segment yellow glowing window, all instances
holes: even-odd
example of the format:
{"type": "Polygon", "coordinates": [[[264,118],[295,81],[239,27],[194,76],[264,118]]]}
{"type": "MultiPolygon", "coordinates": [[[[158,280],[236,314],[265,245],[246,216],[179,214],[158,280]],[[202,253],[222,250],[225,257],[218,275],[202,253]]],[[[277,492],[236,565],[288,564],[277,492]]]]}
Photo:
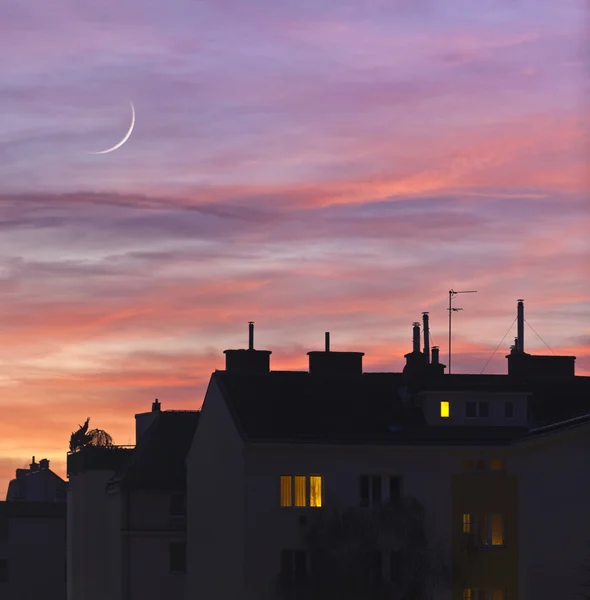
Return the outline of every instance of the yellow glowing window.
{"type": "Polygon", "coordinates": [[[472,600],[473,596],[472,595],[472,590],[468,588],[469,589],[464,589],[463,592],[462,599],[465,600],[472,600]]]}
{"type": "Polygon", "coordinates": [[[292,487],[292,476],[280,476],[280,483],[281,505],[283,507],[288,507],[292,506],[292,494],[293,496],[292,487]]]}
{"type": "Polygon", "coordinates": [[[503,466],[502,461],[498,459],[494,459],[491,463],[491,470],[494,471],[501,471],[503,470],[503,466]]]}
{"type": "Polygon", "coordinates": [[[491,515],[491,537],[492,545],[503,545],[503,520],[501,515],[491,515]]]}
{"type": "Polygon", "coordinates": [[[471,514],[465,513],[463,515],[463,533],[471,533],[471,514]]]}
{"type": "Polygon", "coordinates": [[[447,401],[441,401],[440,404],[440,416],[443,417],[449,417],[450,413],[450,403],[447,401]]]}
{"type": "Polygon", "coordinates": [[[310,476],[310,507],[322,507],[322,476],[310,476]]]}
{"type": "Polygon", "coordinates": [[[295,507],[306,507],[306,476],[295,476],[295,507]]]}
{"type": "Polygon", "coordinates": [[[492,600],[504,600],[505,596],[504,595],[504,591],[502,590],[494,589],[492,592],[492,600]]]}

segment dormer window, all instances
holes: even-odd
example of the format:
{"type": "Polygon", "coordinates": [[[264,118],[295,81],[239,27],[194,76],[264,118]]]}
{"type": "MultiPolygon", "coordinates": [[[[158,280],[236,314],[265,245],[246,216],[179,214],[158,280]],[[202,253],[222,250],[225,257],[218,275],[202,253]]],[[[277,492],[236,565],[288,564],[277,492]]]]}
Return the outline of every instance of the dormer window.
{"type": "Polygon", "coordinates": [[[477,402],[470,401],[465,403],[465,416],[468,418],[478,418],[476,417],[484,418],[489,417],[489,402],[485,401],[477,402]]]}
{"type": "Polygon", "coordinates": [[[441,418],[448,418],[450,415],[450,402],[448,401],[441,401],[440,404],[440,414],[441,418]]]}

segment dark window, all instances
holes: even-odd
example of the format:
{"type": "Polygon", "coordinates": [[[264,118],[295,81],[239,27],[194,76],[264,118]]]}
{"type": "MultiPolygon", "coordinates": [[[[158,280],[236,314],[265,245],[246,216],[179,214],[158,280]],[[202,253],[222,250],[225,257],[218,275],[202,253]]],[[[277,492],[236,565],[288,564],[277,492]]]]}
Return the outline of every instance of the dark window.
{"type": "Polygon", "coordinates": [[[507,418],[513,418],[514,416],[514,407],[513,402],[508,402],[508,400],[505,404],[504,409],[506,419],[507,418]]]}
{"type": "Polygon", "coordinates": [[[382,481],[381,476],[372,476],[372,506],[375,507],[381,506],[382,500],[382,481]]]}
{"type": "Polygon", "coordinates": [[[307,553],[303,550],[297,550],[285,549],[281,551],[281,580],[284,585],[289,586],[296,582],[301,582],[305,580],[307,573],[307,553]]]}
{"type": "Polygon", "coordinates": [[[475,417],[477,416],[476,409],[476,403],[474,402],[466,402],[465,409],[466,418],[467,417],[475,417]]]}
{"type": "Polygon", "coordinates": [[[185,494],[172,494],[170,498],[170,516],[178,517],[179,516],[186,516],[186,511],[185,494]]]}
{"type": "Polygon", "coordinates": [[[170,542],[170,550],[169,554],[170,558],[170,572],[186,572],[186,543],[182,542],[170,542]]]}
{"type": "Polygon", "coordinates": [[[0,559],[0,582],[7,582],[8,580],[8,560],[6,559],[0,559]]]}
{"type": "Polygon", "coordinates": [[[376,583],[381,582],[383,578],[382,565],[382,555],[380,551],[375,551],[371,553],[370,578],[372,583],[376,583]]]}
{"type": "Polygon", "coordinates": [[[9,535],[9,525],[8,516],[4,513],[0,513],[0,540],[4,540],[8,539],[9,535]]]}
{"type": "Polygon", "coordinates": [[[481,470],[485,471],[488,470],[488,464],[486,460],[482,459],[478,460],[477,461],[476,466],[476,470],[481,470]]]}
{"type": "Polygon", "coordinates": [[[479,416],[482,417],[488,417],[489,415],[489,403],[487,402],[480,402],[479,405],[479,416]]]}
{"type": "Polygon", "coordinates": [[[365,507],[369,507],[369,476],[364,475],[359,477],[359,483],[360,506],[365,507]]]}
{"type": "Polygon", "coordinates": [[[398,503],[401,497],[401,477],[395,476],[389,476],[389,496],[390,504],[394,504],[398,503]]]}
{"type": "Polygon", "coordinates": [[[296,582],[301,582],[305,580],[307,571],[307,559],[306,552],[302,550],[295,550],[294,553],[294,577],[296,582]]]}
{"type": "Polygon", "coordinates": [[[402,556],[401,552],[397,551],[391,551],[389,554],[389,581],[393,583],[397,582],[401,579],[402,569],[401,567],[402,563],[402,556]]]}

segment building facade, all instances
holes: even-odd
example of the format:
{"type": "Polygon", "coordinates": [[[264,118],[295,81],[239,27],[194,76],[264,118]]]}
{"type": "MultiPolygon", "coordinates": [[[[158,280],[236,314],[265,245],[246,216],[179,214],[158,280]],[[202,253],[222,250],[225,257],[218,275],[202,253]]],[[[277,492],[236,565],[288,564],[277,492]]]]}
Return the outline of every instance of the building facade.
{"type": "MultiPolygon", "coordinates": [[[[319,512],[342,508],[379,506],[395,495],[417,499],[424,509],[433,539],[440,542],[451,576],[433,596],[438,600],[551,600],[570,597],[578,587],[574,569],[583,557],[584,542],[590,541],[590,513],[586,510],[590,449],[590,378],[574,376],[573,357],[534,357],[525,353],[521,339],[508,357],[508,376],[445,375],[435,347],[430,355],[420,350],[420,327],[414,324],[414,349],[407,355],[404,373],[363,373],[361,353],[331,352],[328,338],[324,352],[310,352],[308,372],[270,371],[270,352],[254,350],[252,329],[248,350],[226,350],[226,369],[212,375],[202,408],[201,419],[187,459],[188,550],[187,599],[248,600],[276,597],[276,583],[287,576],[304,579],[314,569],[304,531],[319,512]]],[[[387,579],[394,568],[383,559],[380,576],[387,579]]]]}

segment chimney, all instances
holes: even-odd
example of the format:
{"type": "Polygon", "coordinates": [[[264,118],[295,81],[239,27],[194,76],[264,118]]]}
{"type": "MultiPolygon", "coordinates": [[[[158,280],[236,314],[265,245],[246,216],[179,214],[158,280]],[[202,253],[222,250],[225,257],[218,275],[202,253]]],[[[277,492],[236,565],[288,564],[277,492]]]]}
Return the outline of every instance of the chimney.
{"type": "Polygon", "coordinates": [[[248,349],[252,351],[253,349],[254,351],[254,322],[250,322],[248,323],[249,327],[249,345],[248,349]]]}
{"type": "Polygon", "coordinates": [[[44,470],[48,470],[49,468],[49,460],[45,458],[40,460],[39,465],[40,469],[44,470]]]}
{"type": "Polygon", "coordinates": [[[153,422],[158,418],[161,413],[161,405],[158,399],[155,399],[152,405],[152,409],[150,412],[140,413],[135,415],[136,425],[136,444],[139,444],[140,439],[153,422]]]}
{"type": "Polygon", "coordinates": [[[420,326],[419,322],[414,322],[413,325],[413,352],[418,353],[420,352],[420,326]]]}
{"type": "Polygon", "coordinates": [[[424,348],[423,352],[425,356],[425,360],[427,364],[429,363],[430,351],[429,325],[429,312],[423,312],[423,328],[424,344],[424,348]]]}
{"type": "Polygon", "coordinates": [[[248,349],[232,349],[223,351],[226,357],[226,371],[238,374],[257,374],[268,373],[270,370],[270,357],[271,351],[254,349],[254,322],[249,322],[249,338],[248,349]]]}
{"type": "Polygon", "coordinates": [[[439,347],[437,346],[433,346],[432,349],[432,364],[434,365],[439,364],[439,347]]]}
{"type": "Polygon", "coordinates": [[[345,377],[356,376],[361,376],[363,372],[362,362],[363,352],[335,352],[330,350],[330,333],[325,331],[325,351],[311,351],[307,353],[309,358],[309,373],[313,376],[345,377]]]}
{"type": "Polygon", "coordinates": [[[518,298],[517,305],[517,350],[520,352],[524,352],[524,300],[518,298]]]}
{"type": "Polygon", "coordinates": [[[30,465],[30,470],[31,472],[36,471],[38,471],[39,467],[39,464],[35,462],[35,458],[33,455],[32,459],[32,463],[30,465]]]}
{"type": "Polygon", "coordinates": [[[325,352],[330,352],[330,332],[325,332],[325,352]]]}

